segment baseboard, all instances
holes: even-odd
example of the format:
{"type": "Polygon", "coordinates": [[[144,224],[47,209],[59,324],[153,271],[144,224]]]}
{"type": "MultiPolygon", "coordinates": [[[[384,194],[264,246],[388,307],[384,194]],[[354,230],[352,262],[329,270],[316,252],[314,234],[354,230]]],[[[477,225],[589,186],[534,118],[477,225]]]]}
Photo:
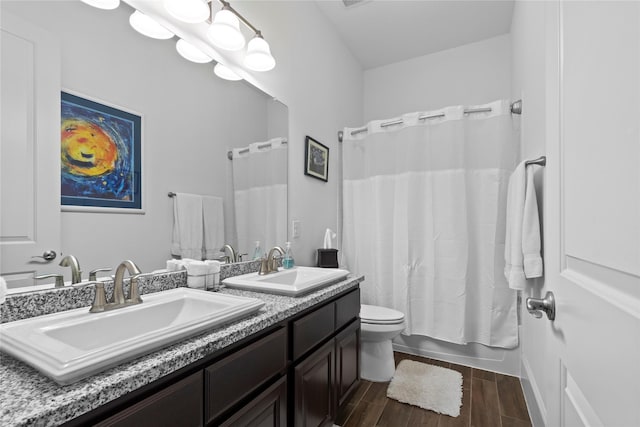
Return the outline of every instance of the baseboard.
{"type": "Polygon", "coordinates": [[[493,348],[478,344],[458,345],[419,336],[400,336],[393,341],[394,350],[401,352],[471,367],[500,373],[512,376],[520,377],[520,348],[512,349],[493,348]]]}
{"type": "Polygon", "coordinates": [[[523,354],[521,361],[521,370],[523,374],[521,378],[521,382],[523,391],[529,414],[533,427],[546,427],[547,411],[538,386],[530,366],[523,354]]]}

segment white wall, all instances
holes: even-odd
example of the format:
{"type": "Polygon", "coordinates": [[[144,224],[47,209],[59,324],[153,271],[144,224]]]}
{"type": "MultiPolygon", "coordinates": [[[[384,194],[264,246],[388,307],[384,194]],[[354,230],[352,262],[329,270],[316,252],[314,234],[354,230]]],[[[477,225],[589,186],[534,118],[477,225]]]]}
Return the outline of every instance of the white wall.
{"type": "MultiPolygon", "coordinates": [[[[404,113],[435,109],[451,105],[468,105],[481,104],[504,98],[510,98],[511,64],[510,36],[507,34],[436,53],[415,58],[366,71],[364,78],[364,121],[396,117],[404,113]]],[[[349,126],[359,126],[364,123],[354,123],[348,122],[349,126]]]]}
{"type": "MultiPolygon", "coordinates": [[[[544,2],[516,1],[513,14],[511,30],[512,42],[512,93],[514,98],[521,98],[523,102],[523,113],[520,118],[521,152],[522,159],[532,159],[544,154],[546,124],[545,119],[546,87],[545,40],[546,36],[545,7],[544,2]]],[[[542,418],[540,411],[545,412],[544,403],[539,409],[533,397],[534,390],[541,389],[535,382],[545,378],[551,364],[547,357],[553,350],[545,347],[550,344],[546,336],[548,323],[537,320],[527,312],[526,307],[522,304],[520,314],[521,321],[520,336],[521,359],[522,363],[521,376],[531,416],[535,425],[540,425],[542,418]]],[[[541,289],[544,285],[544,277],[530,282],[527,289],[522,294],[523,302],[534,289],[541,289]]],[[[543,171],[538,171],[535,178],[540,211],[542,212],[542,187],[543,171]]],[[[539,402],[545,402],[545,396],[537,396],[539,402]]]]}
{"type": "Polygon", "coordinates": [[[288,105],[290,123],[289,142],[289,220],[301,220],[301,238],[292,240],[296,263],[303,265],[315,265],[315,250],[322,246],[325,228],[329,227],[336,231],[338,220],[338,191],[340,185],[337,131],[350,123],[362,123],[363,76],[361,66],[342,42],[314,2],[298,2],[259,1],[238,3],[237,7],[243,15],[258,23],[278,63],[273,71],[254,76],[257,85],[288,105]],[[330,148],[328,183],[304,175],[304,141],[307,134],[330,148]]]}
{"type": "MultiPolygon", "coordinates": [[[[246,83],[221,81],[213,75],[211,67],[187,63],[175,53],[174,42],[148,39],[134,32],[127,22],[132,9],[123,4],[115,11],[102,11],[77,2],[2,2],[2,8],[24,17],[60,37],[62,46],[62,86],[144,114],[146,215],[64,213],[62,217],[63,252],[79,255],[84,270],[105,266],[114,266],[123,259],[132,258],[146,271],[162,267],[169,254],[173,202],[166,195],[168,191],[183,191],[204,194],[224,195],[226,148],[264,139],[267,128],[265,106],[257,92],[246,83]]],[[[251,80],[289,106],[290,120],[289,135],[290,177],[289,217],[302,220],[302,237],[292,243],[298,264],[313,264],[316,247],[320,245],[325,227],[336,228],[338,187],[336,131],[348,122],[361,122],[362,74],[360,66],[338,38],[313,2],[243,2],[241,12],[260,27],[270,43],[278,64],[274,70],[251,80]],[[303,175],[304,137],[308,134],[330,147],[329,183],[318,181],[303,175]]]]}

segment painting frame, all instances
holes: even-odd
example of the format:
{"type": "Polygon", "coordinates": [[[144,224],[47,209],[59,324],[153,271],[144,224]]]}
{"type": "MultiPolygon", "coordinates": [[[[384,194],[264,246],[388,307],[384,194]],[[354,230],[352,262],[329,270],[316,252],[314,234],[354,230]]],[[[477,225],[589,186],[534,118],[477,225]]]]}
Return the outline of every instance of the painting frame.
{"type": "Polygon", "coordinates": [[[62,211],[144,214],[143,155],[143,116],[139,113],[112,103],[67,89],[61,89],[61,187],[60,202],[62,211]],[[88,135],[102,137],[92,147],[98,146],[97,151],[79,149],[81,137],[88,135]]]}
{"type": "Polygon", "coordinates": [[[329,154],[329,148],[316,140],[310,136],[306,136],[305,141],[305,161],[304,174],[311,177],[327,182],[328,182],[329,154]]]}

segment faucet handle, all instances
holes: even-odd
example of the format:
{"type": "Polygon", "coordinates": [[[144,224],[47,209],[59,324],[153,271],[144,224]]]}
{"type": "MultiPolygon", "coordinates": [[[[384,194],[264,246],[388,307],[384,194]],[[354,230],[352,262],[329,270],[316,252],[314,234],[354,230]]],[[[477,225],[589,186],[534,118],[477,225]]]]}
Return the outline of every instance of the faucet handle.
{"type": "Polygon", "coordinates": [[[129,298],[126,302],[133,303],[140,303],[143,301],[142,300],[139,293],[138,281],[142,274],[138,274],[133,276],[130,278],[130,283],[129,298]]]}
{"type": "Polygon", "coordinates": [[[95,289],[94,300],[90,309],[91,313],[101,312],[105,310],[106,302],[106,296],[104,287],[104,283],[99,282],[95,284],[95,289]]]}
{"type": "Polygon", "coordinates": [[[54,278],[55,276],[55,288],[64,287],[64,278],[62,274],[47,274],[45,275],[36,276],[33,278],[37,280],[49,278],[54,278]]]}
{"type": "Polygon", "coordinates": [[[113,269],[111,268],[96,268],[98,269],[91,270],[89,273],[89,281],[96,281],[97,279],[97,273],[100,272],[105,272],[109,271],[109,272],[113,269]]]}
{"type": "Polygon", "coordinates": [[[269,273],[269,264],[268,260],[265,255],[265,257],[261,258],[260,261],[260,267],[258,273],[258,275],[265,275],[269,273]]]}
{"type": "Polygon", "coordinates": [[[240,253],[242,254],[237,254],[237,262],[242,262],[243,260],[243,256],[247,256],[249,254],[247,253],[240,253]]]}

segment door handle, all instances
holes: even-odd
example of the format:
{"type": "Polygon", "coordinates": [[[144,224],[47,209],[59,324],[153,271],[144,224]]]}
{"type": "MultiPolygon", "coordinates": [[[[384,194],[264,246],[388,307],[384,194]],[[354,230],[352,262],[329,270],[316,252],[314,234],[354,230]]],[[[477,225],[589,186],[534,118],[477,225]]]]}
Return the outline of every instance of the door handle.
{"type": "Polygon", "coordinates": [[[555,319],[555,300],[554,296],[552,292],[548,291],[543,299],[535,298],[530,297],[526,299],[526,305],[528,312],[537,318],[542,318],[542,311],[546,314],[548,319],[552,321],[555,319]]]}
{"type": "Polygon", "coordinates": [[[57,255],[57,254],[55,251],[51,250],[47,250],[40,256],[32,256],[32,258],[41,258],[45,260],[46,261],[51,261],[55,259],[57,255]]]}

